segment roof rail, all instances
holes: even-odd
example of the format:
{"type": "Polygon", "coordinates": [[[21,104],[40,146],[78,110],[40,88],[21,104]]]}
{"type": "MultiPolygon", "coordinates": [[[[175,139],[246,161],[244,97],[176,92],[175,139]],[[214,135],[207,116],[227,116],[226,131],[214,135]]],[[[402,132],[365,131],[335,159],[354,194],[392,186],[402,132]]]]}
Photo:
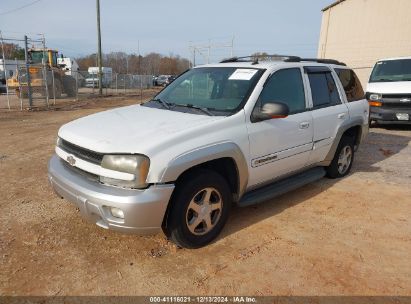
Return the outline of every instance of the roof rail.
{"type": "Polygon", "coordinates": [[[259,60],[266,61],[279,61],[296,62],[300,61],[300,57],[287,55],[282,55],[276,54],[272,55],[264,54],[257,54],[259,55],[254,55],[238,57],[234,57],[225,59],[221,61],[220,62],[220,63],[241,62],[252,62],[252,64],[258,64],[259,60]]]}
{"type": "Polygon", "coordinates": [[[254,55],[228,58],[221,61],[219,63],[242,62],[252,62],[252,64],[258,64],[259,60],[264,61],[273,61],[296,62],[314,62],[328,64],[333,64],[346,66],[346,64],[337,60],[332,59],[312,58],[302,58],[297,56],[289,55],[281,55],[277,54],[271,55],[264,54],[254,55]]]}
{"type": "Polygon", "coordinates": [[[333,59],[319,58],[301,58],[301,61],[314,62],[320,63],[329,64],[341,65],[346,66],[346,64],[337,60],[333,59]]]}

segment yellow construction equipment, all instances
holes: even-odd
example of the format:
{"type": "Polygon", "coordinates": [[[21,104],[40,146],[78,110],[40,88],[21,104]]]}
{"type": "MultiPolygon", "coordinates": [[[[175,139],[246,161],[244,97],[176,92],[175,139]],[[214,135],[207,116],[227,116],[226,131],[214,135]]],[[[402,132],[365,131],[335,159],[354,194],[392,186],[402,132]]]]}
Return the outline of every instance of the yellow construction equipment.
{"type": "MultiPolygon", "coordinates": [[[[68,97],[74,97],[76,93],[76,82],[74,77],[65,74],[65,72],[61,69],[57,63],[58,51],[51,49],[42,49],[32,48],[28,50],[29,67],[28,71],[30,75],[30,80],[32,92],[37,94],[46,95],[46,89],[48,92],[48,96],[52,98],[53,97],[60,98],[63,93],[67,94],[68,97]]],[[[7,81],[9,89],[15,89],[18,96],[24,97],[28,95],[27,71],[25,69],[19,69],[15,76],[7,81]]]]}

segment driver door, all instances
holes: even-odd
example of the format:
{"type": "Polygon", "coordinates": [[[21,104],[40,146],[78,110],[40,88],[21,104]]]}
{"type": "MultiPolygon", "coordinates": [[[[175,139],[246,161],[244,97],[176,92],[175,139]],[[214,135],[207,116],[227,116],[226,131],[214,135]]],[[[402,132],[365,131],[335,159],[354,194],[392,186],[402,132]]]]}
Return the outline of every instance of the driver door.
{"type": "Polygon", "coordinates": [[[301,68],[298,67],[279,70],[272,74],[265,84],[258,101],[254,110],[259,110],[265,103],[276,102],[281,102],[287,105],[290,110],[289,116],[285,118],[279,118],[256,122],[249,122],[248,127],[250,147],[250,156],[251,162],[249,166],[250,177],[249,178],[249,187],[254,188],[273,180],[281,176],[300,169],[307,165],[313,145],[313,128],[311,111],[307,111],[307,100],[303,81],[301,68]]]}

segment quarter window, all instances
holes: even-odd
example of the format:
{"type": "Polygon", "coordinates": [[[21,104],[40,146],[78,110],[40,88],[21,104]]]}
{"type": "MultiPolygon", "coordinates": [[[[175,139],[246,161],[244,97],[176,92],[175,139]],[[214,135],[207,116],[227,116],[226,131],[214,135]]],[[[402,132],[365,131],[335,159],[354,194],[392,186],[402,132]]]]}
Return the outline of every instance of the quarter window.
{"type": "Polygon", "coordinates": [[[260,96],[259,102],[261,106],[267,103],[280,102],[286,104],[289,108],[290,114],[301,112],[306,109],[305,102],[304,86],[302,80],[300,68],[292,68],[290,69],[286,69],[280,70],[274,73],[267,82],[260,96]]]}
{"type": "Polygon", "coordinates": [[[341,103],[341,102],[335,82],[330,72],[320,72],[308,73],[308,76],[310,84],[314,108],[318,107],[322,107],[334,105],[341,103]]]}
{"type": "Polygon", "coordinates": [[[348,69],[335,69],[336,72],[344,88],[347,97],[347,101],[350,102],[359,100],[364,99],[364,92],[360,82],[358,78],[354,72],[352,70],[348,69]]]}

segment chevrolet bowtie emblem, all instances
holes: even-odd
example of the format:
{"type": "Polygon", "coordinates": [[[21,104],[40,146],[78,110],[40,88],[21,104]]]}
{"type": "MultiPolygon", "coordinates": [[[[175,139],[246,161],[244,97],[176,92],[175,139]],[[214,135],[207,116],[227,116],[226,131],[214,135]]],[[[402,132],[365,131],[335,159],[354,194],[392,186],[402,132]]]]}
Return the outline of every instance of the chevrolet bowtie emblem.
{"type": "Polygon", "coordinates": [[[404,99],[400,99],[400,102],[410,102],[411,100],[411,99],[407,98],[402,98],[404,99]]]}
{"type": "Polygon", "coordinates": [[[74,157],[70,155],[69,157],[68,155],[66,159],[68,163],[72,166],[74,166],[76,162],[75,158],[74,157]]]}

